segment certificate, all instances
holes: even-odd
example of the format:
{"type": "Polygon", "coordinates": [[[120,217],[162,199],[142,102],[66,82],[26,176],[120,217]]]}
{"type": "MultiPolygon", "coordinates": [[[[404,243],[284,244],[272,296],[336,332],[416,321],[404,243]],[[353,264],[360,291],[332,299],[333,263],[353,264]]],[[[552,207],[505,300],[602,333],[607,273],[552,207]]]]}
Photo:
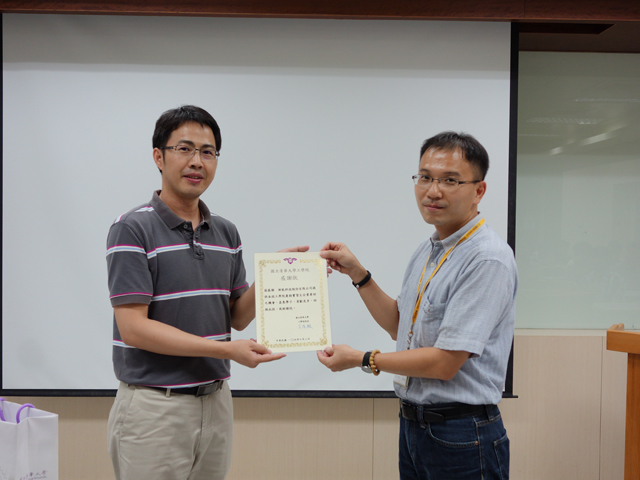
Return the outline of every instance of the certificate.
{"type": "Polygon", "coordinates": [[[282,252],[280,253],[255,253],[255,279],[257,334],[258,342],[275,352],[287,352],[321,350],[331,345],[331,337],[327,281],[327,262],[316,252],[282,252]]]}

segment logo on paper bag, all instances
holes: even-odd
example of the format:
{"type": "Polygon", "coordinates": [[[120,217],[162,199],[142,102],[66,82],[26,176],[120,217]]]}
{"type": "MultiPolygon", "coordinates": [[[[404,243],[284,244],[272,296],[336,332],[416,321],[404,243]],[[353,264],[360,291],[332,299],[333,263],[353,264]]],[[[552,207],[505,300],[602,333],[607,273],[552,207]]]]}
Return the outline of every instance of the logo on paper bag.
{"type": "MultiPolygon", "coordinates": [[[[49,472],[45,470],[41,471],[43,472],[31,472],[27,475],[20,477],[19,480],[41,480],[46,479],[49,477],[47,475],[49,472]]],[[[0,469],[0,473],[2,473],[1,471],[0,469]]]]}

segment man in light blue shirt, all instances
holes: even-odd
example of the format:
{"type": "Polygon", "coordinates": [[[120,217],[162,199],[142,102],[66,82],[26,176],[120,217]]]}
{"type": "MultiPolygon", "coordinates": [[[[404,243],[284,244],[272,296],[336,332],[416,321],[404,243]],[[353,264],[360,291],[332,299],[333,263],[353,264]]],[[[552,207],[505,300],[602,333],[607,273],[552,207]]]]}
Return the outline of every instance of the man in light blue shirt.
{"type": "Polygon", "coordinates": [[[384,371],[395,374],[394,387],[400,401],[400,437],[399,466],[401,479],[447,479],[466,480],[507,479],[509,474],[509,442],[497,405],[502,396],[514,327],[517,272],[512,250],[486,223],[477,208],[487,189],[484,179],[489,165],[488,154],[482,145],[470,135],[444,132],[425,141],[421,149],[419,171],[414,177],[417,204],[425,222],[435,226],[437,232],[418,247],[407,267],[400,296],[394,299],[385,294],[349,249],[342,243],[327,243],[320,252],[333,269],[350,276],[372,316],[397,342],[396,352],[385,353],[357,351],[346,345],[336,345],[318,353],[319,360],[334,372],[360,366],[365,372],[375,374],[384,371]]]}

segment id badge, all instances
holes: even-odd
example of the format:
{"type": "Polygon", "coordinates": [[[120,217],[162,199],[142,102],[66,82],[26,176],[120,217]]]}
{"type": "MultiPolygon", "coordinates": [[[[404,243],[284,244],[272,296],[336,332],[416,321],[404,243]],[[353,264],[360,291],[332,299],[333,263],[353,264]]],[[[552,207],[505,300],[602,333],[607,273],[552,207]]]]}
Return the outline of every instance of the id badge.
{"type": "Polygon", "coordinates": [[[406,389],[408,386],[409,377],[407,376],[399,375],[395,375],[394,378],[394,384],[398,385],[402,388],[406,389]]]}

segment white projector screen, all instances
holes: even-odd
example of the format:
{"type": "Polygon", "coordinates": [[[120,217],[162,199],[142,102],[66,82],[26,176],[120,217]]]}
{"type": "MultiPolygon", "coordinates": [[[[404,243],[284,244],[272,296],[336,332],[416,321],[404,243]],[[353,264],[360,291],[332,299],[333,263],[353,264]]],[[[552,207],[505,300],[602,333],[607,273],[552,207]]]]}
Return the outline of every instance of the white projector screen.
{"type": "MultiPolygon", "coordinates": [[[[307,243],[316,252],[326,241],[344,241],[391,297],[398,295],[407,261],[419,243],[434,231],[422,219],[415,204],[411,175],[416,172],[421,142],[442,130],[466,131],[477,137],[491,155],[488,190],[480,208],[490,225],[506,239],[507,225],[510,71],[510,25],[506,23],[95,16],[3,15],[3,246],[2,391],[41,394],[52,391],[89,393],[118,388],[111,364],[112,312],[108,299],[105,250],[107,230],[118,215],[150,199],[162,181],[152,159],[151,138],[155,122],[163,111],[187,103],[206,108],[221,125],[223,141],[217,176],[203,198],[212,211],[234,221],[242,237],[248,280],[253,281],[253,254],[307,243]]],[[[233,364],[230,386],[236,391],[391,392],[393,377],[364,375],[359,369],[334,375],[317,361],[315,352],[303,352],[253,370],[233,364]]],[[[395,343],[373,322],[347,277],[335,273],[329,280],[333,341],[362,349],[395,350],[395,343]]],[[[256,338],[255,324],[232,338],[256,338]]]]}

